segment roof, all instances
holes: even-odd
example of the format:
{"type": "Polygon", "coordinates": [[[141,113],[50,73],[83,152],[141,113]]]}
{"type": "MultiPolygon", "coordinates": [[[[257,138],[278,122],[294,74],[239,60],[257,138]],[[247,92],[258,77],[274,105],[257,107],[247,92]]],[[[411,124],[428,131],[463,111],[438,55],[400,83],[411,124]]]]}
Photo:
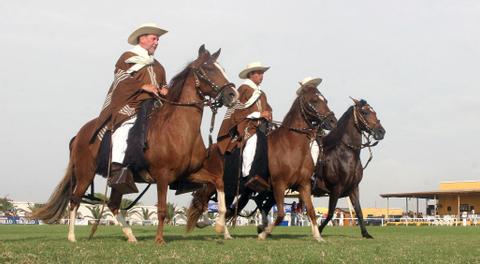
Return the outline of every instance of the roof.
{"type": "Polygon", "coordinates": [[[480,196],[480,189],[467,189],[463,190],[440,190],[434,191],[416,192],[400,193],[396,193],[380,194],[381,197],[386,198],[417,198],[434,199],[438,196],[443,195],[454,195],[475,194],[479,194],[480,196]]]}

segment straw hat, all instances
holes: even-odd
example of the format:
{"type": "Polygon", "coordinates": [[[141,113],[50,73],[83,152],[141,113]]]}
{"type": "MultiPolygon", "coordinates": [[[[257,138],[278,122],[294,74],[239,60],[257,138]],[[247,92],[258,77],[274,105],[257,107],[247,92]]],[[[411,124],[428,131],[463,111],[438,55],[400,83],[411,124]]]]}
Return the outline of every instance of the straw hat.
{"type": "Polygon", "coordinates": [[[243,79],[247,79],[248,74],[253,71],[263,71],[263,72],[267,71],[270,67],[263,66],[261,62],[252,62],[247,65],[246,68],[239,73],[239,78],[243,79]]]}
{"type": "Polygon", "coordinates": [[[137,45],[138,43],[138,38],[143,35],[150,34],[160,36],[168,32],[167,30],[162,29],[159,27],[154,23],[146,23],[141,25],[132,33],[130,35],[128,38],[128,43],[132,45],[137,45]]]}
{"type": "Polygon", "coordinates": [[[299,82],[300,86],[297,91],[297,95],[299,95],[302,89],[307,86],[312,86],[317,87],[322,81],[322,79],[320,78],[306,77],[301,81],[299,82]]]}

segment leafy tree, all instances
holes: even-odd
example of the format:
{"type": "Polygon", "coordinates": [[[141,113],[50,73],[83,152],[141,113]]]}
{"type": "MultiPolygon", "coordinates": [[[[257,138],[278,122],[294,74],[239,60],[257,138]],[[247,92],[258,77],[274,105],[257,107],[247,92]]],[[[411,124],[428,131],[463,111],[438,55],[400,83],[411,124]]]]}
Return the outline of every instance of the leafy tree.
{"type": "Polygon", "coordinates": [[[141,219],[142,220],[151,220],[149,219],[157,213],[154,211],[152,211],[147,208],[138,208],[142,210],[138,211],[138,209],[132,213],[138,215],[141,219]]]}
{"type": "Polygon", "coordinates": [[[97,219],[102,219],[110,215],[111,217],[111,213],[104,210],[101,215],[101,205],[94,205],[92,206],[86,206],[89,210],[91,214],[91,216],[85,216],[86,218],[97,219]]]}
{"type": "Polygon", "coordinates": [[[6,196],[2,198],[0,198],[0,211],[9,211],[13,209],[14,209],[14,207],[12,203],[12,200],[6,196]]]}

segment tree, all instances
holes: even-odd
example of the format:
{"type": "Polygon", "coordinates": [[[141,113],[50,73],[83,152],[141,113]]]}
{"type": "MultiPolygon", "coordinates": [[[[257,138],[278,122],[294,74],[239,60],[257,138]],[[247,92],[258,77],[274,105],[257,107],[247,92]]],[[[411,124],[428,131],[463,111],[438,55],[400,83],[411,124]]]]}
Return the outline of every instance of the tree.
{"type": "Polygon", "coordinates": [[[12,200],[6,196],[2,198],[0,198],[0,211],[9,211],[13,209],[14,209],[14,207],[12,203],[12,200]]]}
{"type": "Polygon", "coordinates": [[[95,220],[97,219],[101,219],[105,218],[105,217],[110,215],[111,217],[111,213],[108,212],[104,210],[101,215],[101,205],[95,205],[91,206],[86,206],[89,210],[91,214],[91,216],[85,216],[86,218],[90,218],[95,220]]]}
{"type": "Polygon", "coordinates": [[[149,220],[150,220],[151,216],[155,215],[156,213],[155,211],[151,211],[147,208],[138,208],[136,209],[141,209],[141,211],[136,210],[132,213],[138,215],[141,219],[142,221],[149,220]]]}
{"type": "Polygon", "coordinates": [[[180,212],[182,211],[177,209],[175,204],[167,202],[167,207],[165,220],[167,224],[170,224],[173,218],[177,213],[182,213],[180,212]]]}

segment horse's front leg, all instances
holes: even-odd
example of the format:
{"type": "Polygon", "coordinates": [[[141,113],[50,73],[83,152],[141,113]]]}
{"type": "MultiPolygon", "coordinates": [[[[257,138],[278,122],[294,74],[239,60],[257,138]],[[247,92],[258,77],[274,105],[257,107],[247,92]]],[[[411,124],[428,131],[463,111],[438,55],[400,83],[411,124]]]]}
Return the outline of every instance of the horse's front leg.
{"type": "Polygon", "coordinates": [[[157,207],[158,223],[157,232],[156,236],[155,241],[157,244],[162,245],[166,243],[163,236],[164,222],[166,217],[167,207],[167,199],[168,183],[165,179],[164,177],[158,177],[157,180],[157,207]]]}
{"type": "Polygon", "coordinates": [[[321,236],[319,231],[313,204],[311,193],[311,186],[310,184],[306,184],[301,186],[300,185],[299,191],[301,199],[301,200],[305,202],[308,216],[309,216],[311,222],[312,234],[315,240],[320,241],[318,242],[323,242],[324,240],[321,236]]]}
{"type": "Polygon", "coordinates": [[[225,217],[227,209],[226,208],[225,196],[223,179],[220,177],[216,179],[215,184],[217,192],[218,208],[218,216],[216,220],[215,227],[216,232],[219,233],[223,233],[224,235],[224,239],[232,239],[226,226],[225,221],[226,223],[225,217]]]}
{"type": "Polygon", "coordinates": [[[349,196],[350,199],[352,203],[356,214],[358,219],[358,223],[359,223],[361,229],[361,233],[364,238],[370,239],[374,238],[367,232],[365,225],[359,199],[359,193],[358,186],[357,185],[352,191],[349,196]]]}

